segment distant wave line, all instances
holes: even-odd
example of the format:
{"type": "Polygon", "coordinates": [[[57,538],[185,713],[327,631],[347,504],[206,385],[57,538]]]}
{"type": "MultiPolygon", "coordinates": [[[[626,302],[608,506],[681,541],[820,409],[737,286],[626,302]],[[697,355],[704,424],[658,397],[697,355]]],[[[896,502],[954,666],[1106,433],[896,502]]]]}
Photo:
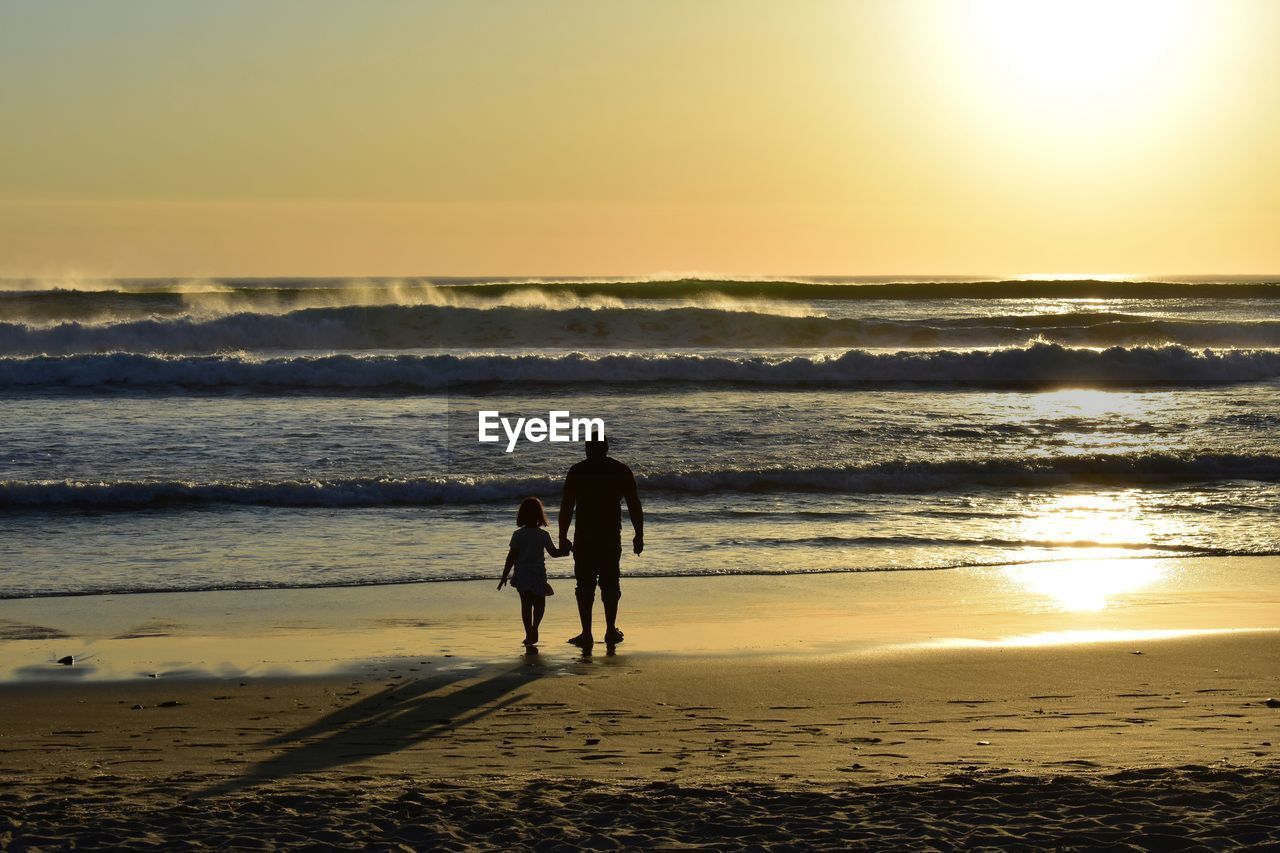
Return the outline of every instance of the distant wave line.
{"type": "Polygon", "coordinates": [[[1267,277],[1205,277],[1200,280],[1170,279],[987,279],[953,276],[929,277],[854,277],[839,276],[738,278],[694,275],[662,277],[517,277],[493,279],[410,278],[318,279],[113,280],[75,281],[29,279],[0,281],[0,292],[7,294],[132,294],[150,296],[168,293],[234,292],[310,293],[430,287],[478,296],[496,296],[534,289],[577,296],[618,296],[635,299],[670,299],[714,292],[741,298],[862,300],[869,299],[1029,299],[1052,298],[1171,299],[1200,298],[1227,299],[1280,299],[1280,280],[1267,277]]]}
{"type": "Polygon", "coordinates": [[[491,283],[464,285],[474,292],[498,294],[525,287],[556,287],[580,296],[625,294],[628,298],[672,298],[689,294],[715,292],[740,298],[861,300],[878,299],[901,300],[1090,298],[1108,299],[1176,299],[1199,298],[1228,299],[1280,299],[1280,281],[1235,281],[1189,282],[1082,279],[1078,280],[1027,280],[858,282],[799,280],[739,280],[688,278],[684,279],[629,282],[567,282],[555,284],[491,283]]]}
{"type": "MultiPolygon", "coordinates": [[[[977,488],[1057,487],[1081,483],[1131,486],[1230,481],[1280,482],[1280,455],[1206,452],[1198,454],[1155,453],[1072,455],[1046,458],[879,462],[860,465],[783,468],[685,470],[637,475],[640,486],[645,491],[674,494],[710,494],[809,493],[848,494],[941,492],[977,488]]],[[[84,482],[80,481],[9,481],[0,483],[0,507],[11,509],[87,508],[109,510],[218,505],[338,508],[496,503],[533,495],[549,497],[559,493],[560,481],[554,478],[509,478],[487,477],[428,477],[405,479],[360,478],[274,482],[242,481],[204,483],[177,481],[84,482]]]]}

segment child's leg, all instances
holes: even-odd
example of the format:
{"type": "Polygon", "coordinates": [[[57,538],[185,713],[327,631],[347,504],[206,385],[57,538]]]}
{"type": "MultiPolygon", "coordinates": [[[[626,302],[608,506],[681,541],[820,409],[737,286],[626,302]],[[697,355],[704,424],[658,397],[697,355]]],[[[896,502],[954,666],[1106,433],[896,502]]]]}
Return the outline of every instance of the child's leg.
{"type": "Polygon", "coordinates": [[[526,626],[527,630],[526,643],[530,645],[536,645],[539,640],[538,628],[543,616],[545,608],[545,596],[530,592],[526,593],[522,592],[522,597],[527,595],[529,604],[526,613],[526,626]]]}
{"type": "Polygon", "coordinates": [[[526,640],[532,639],[536,630],[534,622],[534,609],[536,596],[532,593],[524,591],[519,592],[521,603],[521,615],[526,634],[526,640]]]}
{"type": "Polygon", "coordinates": [[[541,595],[534,595],[535,600],[533,607],[533,625],[535,636],[545,613],[546,597],[541,595]]]}

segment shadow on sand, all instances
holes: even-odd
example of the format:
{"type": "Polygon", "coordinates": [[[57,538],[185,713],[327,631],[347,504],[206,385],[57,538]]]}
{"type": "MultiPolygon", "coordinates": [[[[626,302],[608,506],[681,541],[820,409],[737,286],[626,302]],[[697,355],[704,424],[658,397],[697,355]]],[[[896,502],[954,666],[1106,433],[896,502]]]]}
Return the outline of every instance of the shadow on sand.
{"type": "Polygon", "coordinates": [[[284,752],[258,763],[242,775],[195,793],[197,799],[242,791],[280,778],[316,773],[394,753],[457,730],[520,701],[528,695],[519,688],[549,672],[532,654],[515,664],[502,664],[480,669],[438,673],[387,688],[325,716],[311,724],[262,742],[261,748],[284,747],[284,752]]]}

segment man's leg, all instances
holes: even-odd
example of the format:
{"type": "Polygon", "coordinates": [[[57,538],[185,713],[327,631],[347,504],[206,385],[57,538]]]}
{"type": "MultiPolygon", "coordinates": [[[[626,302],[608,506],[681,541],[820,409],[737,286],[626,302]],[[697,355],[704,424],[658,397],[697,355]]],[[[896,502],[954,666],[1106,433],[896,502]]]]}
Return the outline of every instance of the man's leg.
{"type": "Polygon", "coordinates": [[[594,590],[580,590],[576,590],[577,602],[581,626],[581,637],[589,639],[592,635],[593,607],[594,603],[594,590]]]}
{"type": "Polygon", "coordinates": [[[607,632],[610,634],[616,632],[616,620],[618,608],[618,599],[612,600],[604,600],[603,602],[606,619],[607,632]]]}
{"type": "Polygon", "coordinates": [[[592,627],[592,613],[598,576],[594,555],[588,552],[574,551],[574,567],[576,583],[575,593],[581,625],[581,633],[567,641],[576,645],[585,645],[593,642],[592,627]]]}
{"type": "Polygon", "coordinates": [[[621,642],[623,638],[622,632],[617,629],[616,624],[618,605],[621,596],[620,583],[620,571],[621,547],[606,554],[599,568],[599,583],[606,620],[607,629],[605,635],[605,643],[614,644],[621,642]]]}

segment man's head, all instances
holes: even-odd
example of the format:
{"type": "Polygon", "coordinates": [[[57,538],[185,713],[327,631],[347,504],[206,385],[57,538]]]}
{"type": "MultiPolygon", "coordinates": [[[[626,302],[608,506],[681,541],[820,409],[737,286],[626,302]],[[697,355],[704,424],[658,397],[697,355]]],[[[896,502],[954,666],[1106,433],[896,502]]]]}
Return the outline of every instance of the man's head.
{"type": "Polygon", "coordinates": [[[585,446],[587,459],[595,461],[599,461],[605,459],[608,453],[608,441],[606,437],[588,440],[585,446]]]}

